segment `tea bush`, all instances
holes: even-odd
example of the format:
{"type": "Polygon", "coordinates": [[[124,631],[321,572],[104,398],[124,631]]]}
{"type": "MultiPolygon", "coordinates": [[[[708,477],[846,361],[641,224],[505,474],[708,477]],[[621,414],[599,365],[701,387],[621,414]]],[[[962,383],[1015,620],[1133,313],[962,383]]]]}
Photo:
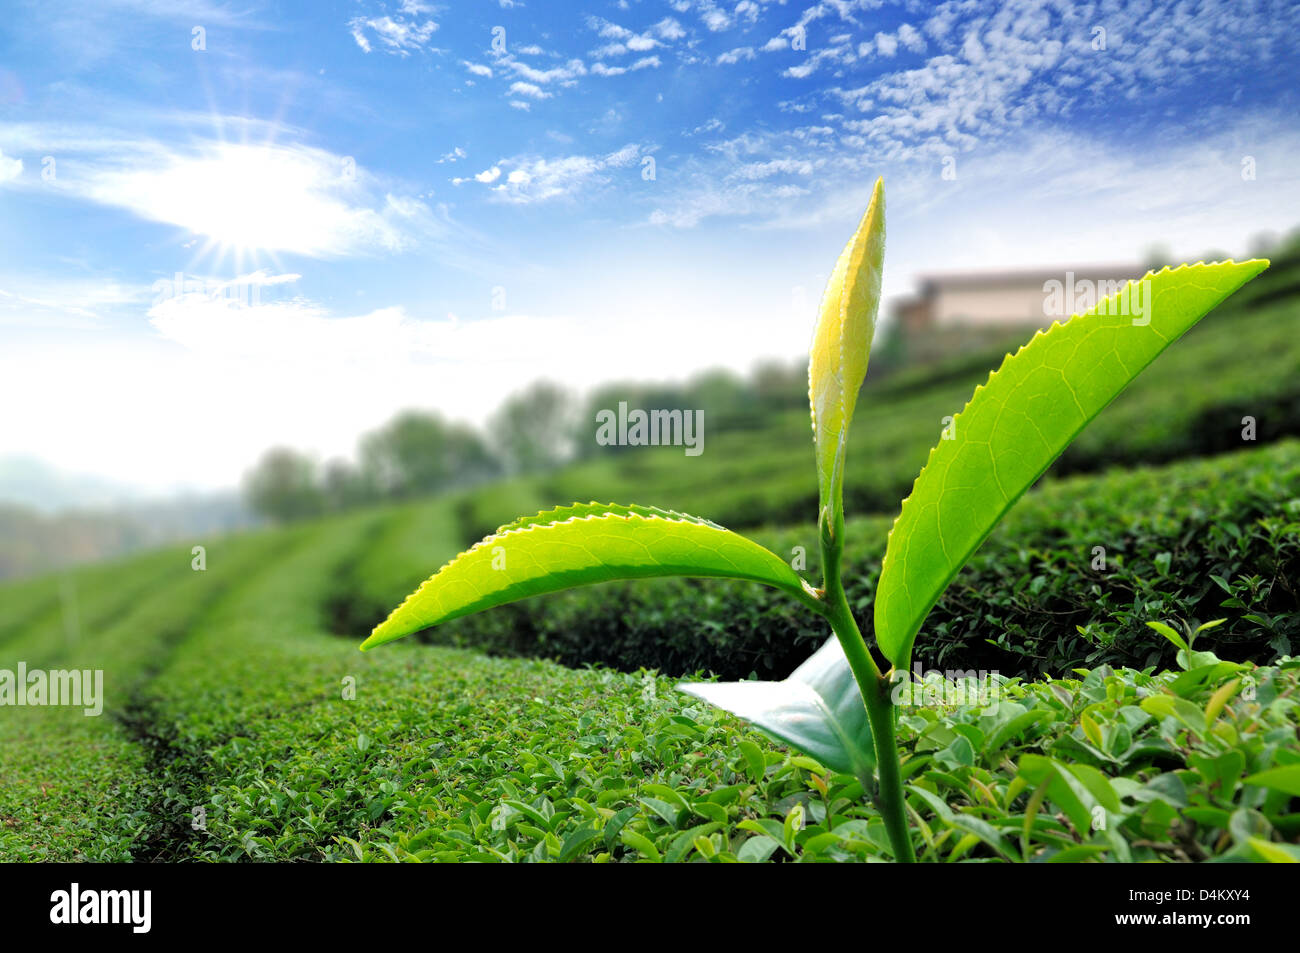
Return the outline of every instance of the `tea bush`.
{"type": "MultiPolygon", "coordinates": [[[[1208,635],[1216,651],[1231,659],[1266,659],[1291,652],[1300,635],[1300,442],[1289,442],[1190,463],[1049,482],[1017,505],[945,593],[927,621],[927,637],[916,646],[916,659],[928,667],[990,669],[1009,675],[1062,674],[1079,665],[1172,666],[1174,649],[1142,624],[1150,619],[1229,620],[1208,635]]],[[[726,580],[654,580],[603,585],[544,597],[464,619],[424,634],[427,640],[503,653],[547,656],[568,664],[596,663],[625,669],[654,668],[674,675],[702,669],[728,678],[783,678],[821,642],[825,628],[780,592],[726,580]]],[[[849,525],[846,589],[866,628],[888,520],[868,517],[849,525]]],[[[802,546],[814,579],[817,559],[815,527],[753,534],[783,557],[802,546]]],[[[392,586],[372,594],[369,624],[379,621],[395,601],[392,586]]],[[[444,560],[427,562],[428,573],[444,560]]]]}

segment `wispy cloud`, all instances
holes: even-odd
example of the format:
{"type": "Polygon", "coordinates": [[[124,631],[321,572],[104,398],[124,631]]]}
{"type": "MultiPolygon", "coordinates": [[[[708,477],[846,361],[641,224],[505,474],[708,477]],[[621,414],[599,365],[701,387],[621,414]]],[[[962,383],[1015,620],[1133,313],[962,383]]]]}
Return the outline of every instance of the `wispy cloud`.
{"type": "Polygon", "coordinates": [[[49,190],[63,198],[122,209],[141,219],[176,226],[215,245],[295,253],[320,258],[405,250],[425,239],[445,237],[451,229],[445,213],[385,182],[349,158],[314,147],[292,144],[260,145],[196,139],[182,147],[153,139],[131,138],[94,127],[0,127],[0,140],[10,134],[39,155],[50,150],[76,163],[77,175],[60,175],[49,181],[17,179],[14,183],[49,190]]]}
{"type": "Polygon", "coordinates": [[[131,285],[107,278],[34,277],[30,275],[0,277],[0,326],[17,327],[94,329],[102,326],[104,319],[129,307],[138,307],[149,300],[151,293],[149,286],[131,285]]]}
{"type": "Polygon", "coordinates": [[[376,49],[382,52],[405,57],[419,50],[433,50],[429,43],[439,27],[438,23],[424,16],[432,11],[432,7],[421,3],[406,1],[397,15],[361,16],[352,18],[349,22],[349,30],[358,47],[368,54],[376,49]]]}
{"type": "Polygon", "coordinates": [[[472,181],[489,187],[494,197],[513,204],[525,205],[570,196],[608,185],[617,173],[636,163],[641,154],[641,146],[629,144],[614,152],[596,156],[576,155],[558,157],[518,156],[503,160],[472,178],[456,178],[454,184],[465,184],[472,181]]]}

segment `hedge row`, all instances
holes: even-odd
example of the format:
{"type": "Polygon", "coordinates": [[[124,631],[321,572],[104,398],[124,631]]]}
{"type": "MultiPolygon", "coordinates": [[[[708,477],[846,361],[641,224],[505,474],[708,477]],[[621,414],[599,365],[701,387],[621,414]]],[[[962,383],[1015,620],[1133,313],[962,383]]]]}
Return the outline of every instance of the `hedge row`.
{"type": "MultiPolygon", "coordinates": [[[[1173,652],[1144,625],[1147,620],[1229,620],[1212,634],[1213,647],[1227,658],[1266,661],[1300,643],[1300,441],[1193,462],[1047,483],[1023,499],[962,572],[926,621],[914,657],[926,667],[995,669],[1009,675],[1063,674],[1080,665],[1170,666],[1173,652]]],[[[428,641],[514,655],[544,656],[572,665],[594,663],[630,670],[646,666],[672,675],[705,670],[728,678],[783,677],[814,650],[827,631],[821,622],[780,593],[750,584],[715,580],[656,580],[598,586],[521,602],[428,631],[421,636],[428,641]]],[[[889,520],[874,518],[851,521],[847,531],[847,588],[860,625],[869,632],[873,595],[889,520]]],[[[802,546],[810,579],[817,579],[817,539],[811,527],[754,534],[775,551],[794,560],[802,546]]],[[[378,620],[405,594],[390,586],[355,595],[352,635],[378,620]]]]}

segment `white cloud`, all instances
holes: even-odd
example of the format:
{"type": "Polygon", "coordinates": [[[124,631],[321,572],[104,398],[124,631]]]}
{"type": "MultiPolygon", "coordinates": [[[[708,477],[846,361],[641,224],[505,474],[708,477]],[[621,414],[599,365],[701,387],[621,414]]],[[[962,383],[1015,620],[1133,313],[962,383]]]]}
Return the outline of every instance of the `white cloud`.
{"type": "Polygon", "coordinates": [[[897,40],[909,51],[915,53],[925,52],[926,43],[922,35],[912,25],[903,23],[896,32],[897,40]]]}
{"type": "Polygon", "coordinates": [[[535,84],[521,81],[516,81],[509,88],[510,93],[519,96],[525,96],[539,100],[550,98],[552,94],[545,91],[535,84]]]}
{"type": "Polygon", "coordinates": [[[387,15],[375,17],[356,17],[349,21],[350,32],[358,46],[366,53],[372,52],[376,41],[383,52],[404,57],[415,51],[426,48],[439,26],[433,19],[419,22],[399,16],[395,18],[387,15]]]}
{"type": "Polygon", "coordinates": [[[565,65],[541,71],[508,55],[499,60],[510,68],[517,75],[530,82],[541,84],[557,83],[561,85],[573,85],[577,78],[587,74],[587,69],[580,59],[569,59],[565,65]]]}
{"type": "Polygon", "coordinates": [[[39,184],[66,198],[122,209],[141,219],[177,226],[205,239],[211,247],[291,252],[321,258],[405,250],[428,238],[444,238],[449,225],[423,203],[393,191],[349,157],[301,145],[248,145],[199,140],[183,149],[151,140],[123,139],[92,127],[35,126],[12,129],[41,150],[75,159],[79,173],[39,184]]]}
{"type": "Polygon", "coordinates": [[[105,318],[122,313],[124,308],[141,305],[151,298],[149,286],[124,284],[112,278],[103,278],[20,276],[0,276],[0,326],[19,326],[41,328],[99,328],[105,318]]]}
{"type": "Polygon", "coordinates": [[[671,17],[665,17],[654,25],[652,29],[660,38],[666,41],[674,41],[682,38],[686,36],[686,32],[678,21],[671,17]]]}
{"type": "Polygon", "coordinates": [[[779,174],[795,174],[805,176],[813,175],[814,163],[808,160],[788,159],[771,160],[759,163],[749,163],[737,167],[733,174],[737,178],[752,180],[764,179],[779,174]]]}
{"type": "Polygon", "coordinates": [[[489,66],[468,61],[462,61],[466,69],[472,74],[483,77],[490,78],[494,75],[492,70],[489,66]]]}
{"type": "Polygon", "coordinates": [[[595,75],[609,77],[622,75],[628,72],[649,68],[657,68],[662,64],[658,56],[652,56],[639,59],[630,66],[625,67],[621,66],[611,67],[601,62],[594,63],[590,71],[595,75]]]}
{"type": "Polygon", "coordinates": [[[717,32],[727,29],[732,25],[733,21],[732,17],[712,0],[699,0],[697,5],[701,19],[705,25],[710,31],[717,32]]]}
{"type": "Polygon", "coordinates": [[[6,157],[1,149],[0,151],[0,184],[10,180],[16,179],[21,175],[23,168],[23,161],[19,158],[6,157]]]}
{"type": "Polygon", "coordinates": [[[493,166],[476,174],[471,178],[457,178],[452,180],[456,184],[460,184],[472,181],[476,181],[483,184],[489,184],[496,181],[501,176],[501,169],[497,166],[493,166]]]}
{"type": "MultiPolygon", "coordinates": [[[[642,33],[638,33],[629,29],[599,17],[587,17],[587,25],[601,37],[613,41],[593,50],[591,55],[598,60],[623,55],[629,52],[647,52],[662,45],[660,39],[669,40],[685,35],[679,24],[670,18],[666,18],[642,33]],[[658,34],[659,40],[653,35],[658,34]]],[[[617,73],[602,72],[594,69],[592,70],[599,75],[617,75],[617,73]]]]}
{"type": "Polygon", "coordinates": [[[753,61],[756,57],[753,47],[739,47],[731,50],[718,56],[716,62],[719,64],[733,64],[738,63],[741,59],[753,61]]]}
{"type": "Polygon", "coordinates": [[[599,17],[592,16],[587,18],[588,27],[594,30],[603,38],[622,41],[634,35],[633,31],[612,22],[599,17]]]}
{"type": "Polygon", "coordinates": [[[789,320],[788,307],[781,296],[702,287],[684,295],[676,283],[659,281],[633,298],[618,292],[627,285],[625,275],[588,275],[590,305],[573,311],[487,313],[463,319],[385,302],[379,306],[336,311],[306,297],[248,308],[196,298],[168,303],[150,311],[147,337],[126,340],[100,334],[59,334],[57,374],[77,387],[51,387],[51,361],[34,361],[31,347],[0,348],[0,403],[21,407],[40,393],[40,413],[16,415],[3,429],[4,449],[33,453],[69,469],[90,469],[164,490],[180,482],[207,487],[232,486],[269,446],[286,443],[323,456],[352,455],[359,435],[380,425],[403,407],[437,408],[451,417],[481,424],[507,391],[485,398],[484,381],[528,382],[544,367],[563,369],[565,385],[584,390],[614,379],[679,378],[697,369],[701,353],[723,356],[738,371],[762,357],[794,353],[806,345],[806,329],[789,320]],[[741,313],[748,333],[737,335],[735,323],[708,319],[721,313],[741,313]],[[610,301],[617,301],[618,320],[611,321],[610,301]]]}
{"type": "MultiPolygon", "coordinates": [[[[607,185],[616,171],[632,165],[640,155],[640,146],[629,144],[614,152],[595,156],[574,155],[552,158],[529,155],[506,159],[475,177],[477,181],[490,187],[492,195],[499,200],[519,205],[530,204],[565,197],[607,185]],[[504,181],[499,181],[504,173],[504,181]]],[[[469,180],[454,180],[459,184],[469,180]]]]}

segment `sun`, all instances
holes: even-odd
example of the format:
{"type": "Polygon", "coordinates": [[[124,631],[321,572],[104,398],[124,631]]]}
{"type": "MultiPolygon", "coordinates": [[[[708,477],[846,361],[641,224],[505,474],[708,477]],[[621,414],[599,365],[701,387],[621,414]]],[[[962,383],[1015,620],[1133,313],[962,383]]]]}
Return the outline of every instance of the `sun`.
{"type": "Polygon", "coordinates": [[[183,230],[182,244],[197,247],[189,268],[252,270],[262,267],[279,267],[279,253],[326,258],[367,239],[377,226],[375,212],[365,206],[355,160],[302,144],[232,142],[221,137],[193,142],[188,149],[163,155],[145,167],[125,167],[99,184],[105,200],[133,208],[144,217],[176,225],[183,230]]]}
{"type": "Polygon", "coordinates": [[[260,267],[267,261],[278,267],[277,252],[290,252],[314,256],[326,254],[341,236],[352,232],[355,213],[337,194],[347,183],[348,168],[342,164],[335,168],[323,152],[276,146],[220,143],[205,154],[177,162],[154,179],[157,200],[167,206],[179,224],[205,241],[196,257],[218,267],[231,264],[237,272],[260,267]]]}

